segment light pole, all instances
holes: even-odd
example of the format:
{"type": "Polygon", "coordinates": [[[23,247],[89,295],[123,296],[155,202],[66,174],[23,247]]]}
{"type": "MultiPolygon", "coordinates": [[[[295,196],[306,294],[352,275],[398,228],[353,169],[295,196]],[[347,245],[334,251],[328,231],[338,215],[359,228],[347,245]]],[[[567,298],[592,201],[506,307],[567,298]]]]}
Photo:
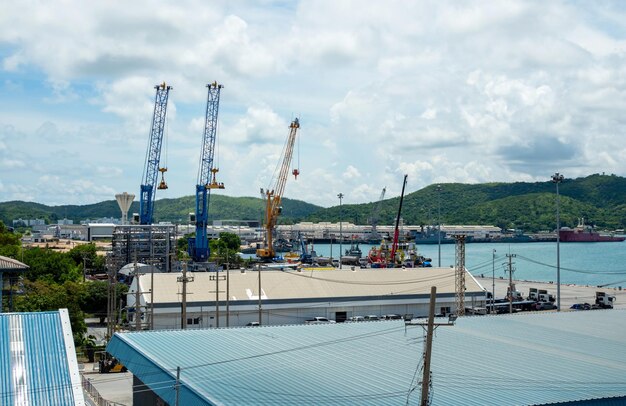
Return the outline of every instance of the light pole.
{"type": "Polygon", "coordinates": [[[495,304],[495,261],[496,249],[493,249],[492,256],[492,298],[491,303],[492,305],[490,311],[491,314],[494,310],[495,304]]]}
{"type": "Polygon", "coordinates": [[[556,184],[556,216],[557,228],[556,232],[557,240],[557,311],[560,312],[561,308],[560,301],[561,297],[560,296],[560,221],[559,204],[560,200],[559,195],[559,184],[564,180],[564,176],[557,172],[551,176],[552,182],[556,184]]]}
{"type": "Polygon", "coordinates": [[[342,242],[343,238],[342,231],[342,200],[344,196],[341,192],[336,196],[339,198],[340,202],[340,215],[339,213],[340,219],[340,253],[339,264],[339,268],[342,269],[342,253],[343,255],[342,246],[342,242]]]}
{"type": "Polygon", "coordinates": [[[441,197],[440,199],[441,193],[441,189],[442,189],[441,185],[437,185],[436,189],[438,193],[438,228],[437,233],[438,231],[438,267],[441,268],[441,197]]]}

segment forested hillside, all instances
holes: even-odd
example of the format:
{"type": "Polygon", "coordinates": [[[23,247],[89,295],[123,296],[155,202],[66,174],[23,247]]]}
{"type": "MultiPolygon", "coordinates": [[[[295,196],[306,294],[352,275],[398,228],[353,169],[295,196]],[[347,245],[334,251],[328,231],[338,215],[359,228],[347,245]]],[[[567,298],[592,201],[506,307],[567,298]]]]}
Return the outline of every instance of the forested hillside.
{"type": "MultiPolygon", "coordinates": [[[[437,185],[432,185],[405,195],[402,216],[406,224],[436,224],[440,211],[442,224],[471,224],[494,225],[504,228],[518,228],[529,232],[555,229],[556,187],[551,181],[533,183],[527,182],[471,184],[450,183],[441,185],[441,191],[437,192],[437,185]]],[[[564,180],[560,185],[560,204],[562,224],[574,227],[582,216],[587,223],[609,229],[626,228],[626,178],[620,176],[595,174],[582,178],[564,180]]],[[[0,219],[7,224],[18,218],[44,218],[51,223],[65,217],[78,221],[88,218],[119,217],[120,213],[116,202],[112,200],[96,204],[81,206],[57,206],[51,207],[35,203],[21,202],[10,202],[0,203],[0,219]]],[[[369,224],[375,202],[339,206],[324,208],[304,202],[285,198],[283,202],[283,211],[279,221],[284,224],[300,221],[337,221],[341,219],[358,224],[369,224]]],[[[264,202],[259,198],[216,195],[211,197],[210,219],[262,220],[265,208],[264,202]]],[[[180,198],[156,200],[155,221],[187,222],[188,213],[194,211],[195,199],[192,195],[180,198]]],[[[379,224],[394,224],[400,197],[385,199],[380,205],[379,224]]],[[[131,208],[131,213],[140,211],[136,201],[131,208]]]]}

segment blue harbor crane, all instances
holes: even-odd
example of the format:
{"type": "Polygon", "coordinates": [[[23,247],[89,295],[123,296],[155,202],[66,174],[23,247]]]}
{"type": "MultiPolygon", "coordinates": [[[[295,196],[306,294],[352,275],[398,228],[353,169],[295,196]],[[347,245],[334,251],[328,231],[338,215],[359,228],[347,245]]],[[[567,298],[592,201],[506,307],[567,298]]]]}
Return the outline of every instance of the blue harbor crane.
{"type": "Polygon", "coordinates": [[[140,188],[140,207],[139,220],[141,225],[150,225],[153,221],[154,204],[156,192],[155,187],[159,189],[168,189],[164,179],[164,174],[167,170],[167,168],[159,166],[162,142],[165,124],[168,96],[172,87],[163,82],[162,84],[155,86],[156,92],[154,108],[149,143],[146,155],[145,169],[140,188]],[[161,181],[157,187],[158,172],[161,172],[161,181]]]}
{"type": "Polygon", "coordinates": [[[196,197],[195,220],[196,231],[195,236],[188,239],[188,252],[194,262],[206,262],[210,254],[207,231],[208,219],[208,213],[211,189],[224,189],[224,184],[216,182],[216,173],[220,170],[214,167],[214,153],[217,129],[220,92],[223,86],[214,82],[208,85],[208,94],[203,141],[196,190],[196,197]]]}

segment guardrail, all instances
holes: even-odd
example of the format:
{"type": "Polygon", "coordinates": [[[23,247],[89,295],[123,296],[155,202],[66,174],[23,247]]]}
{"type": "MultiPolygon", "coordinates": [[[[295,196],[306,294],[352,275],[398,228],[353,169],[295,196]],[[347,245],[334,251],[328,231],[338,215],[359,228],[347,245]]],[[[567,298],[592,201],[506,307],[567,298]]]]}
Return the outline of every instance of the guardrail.
{"type": "Polygon", "coordinates": [[[81,373],[82,386],[83,390],[87,393],[96,404],[98,406],[126,406],[120,403],[109,401],[105,399],[101,396],[96,388],[92,383],[90,379],[86,378],[81,373]]]}

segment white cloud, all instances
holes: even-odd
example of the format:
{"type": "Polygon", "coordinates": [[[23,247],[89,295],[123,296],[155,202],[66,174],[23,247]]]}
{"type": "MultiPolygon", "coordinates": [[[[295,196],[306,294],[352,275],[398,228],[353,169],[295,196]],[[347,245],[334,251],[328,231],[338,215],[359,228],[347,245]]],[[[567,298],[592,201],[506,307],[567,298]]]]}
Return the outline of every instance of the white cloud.
{"type": "Polygon", "coordinates": [[[165,80],[172,85],[162,159],[167,165],[169,190],[158,194],[159,198],[193,194],[204,122],[207,83],[217,79],[223,85],[216,157],[227,194],[255,196],[271,182],[292,117],[299,116],[303,125],[294,158],[302,173],[297,182],[289,179],[285,194],[319,204],[335,206],[337,191],[345,191],[346,202],[371,201],[386,184],[391,194],[399,192],[402,173],[409,173],[409,187],[416,189],[434,182],[470,182],[544,179],[556,164],[568,177],[603,172],[626,175],[626,148],[623,144],[626,79],[623,7],[619,4],[543,3],[516,1],[486,5],[481,2],[363,2],[216,3],[210,7],[198,0],[188,0],[169,5],[138,2],[89,3],[69,0],[32,5],[17,1],[7,2],[0,17],[0,45],[3,49],[0,124],[0,159],[3,164],[3,198],[28,197],[44,202],[93,202],[116,190],[136,190],[141,179],[154,102],[154,85],[165,80]],[[57,188],[32,188],[44,173],[57,188]]]}

